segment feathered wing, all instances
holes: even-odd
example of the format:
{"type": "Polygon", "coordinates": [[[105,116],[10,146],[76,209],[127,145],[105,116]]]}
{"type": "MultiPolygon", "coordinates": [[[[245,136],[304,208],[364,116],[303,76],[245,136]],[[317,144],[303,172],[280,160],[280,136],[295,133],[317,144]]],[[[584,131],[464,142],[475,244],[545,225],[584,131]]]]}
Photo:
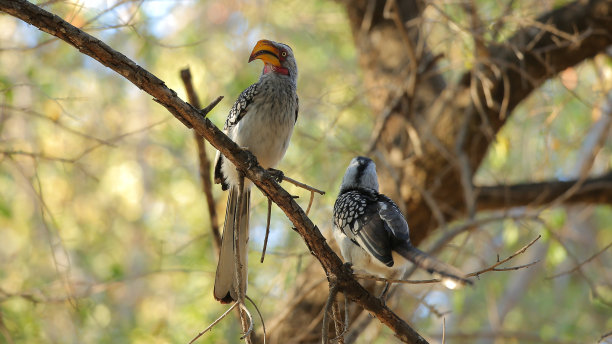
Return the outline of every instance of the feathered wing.
{"type": "MultiPolygon", "coordinates": [[[[247,113],[249,105],[253,103],[255,97],[258,93],[258,87],[259,83],[255,83],[250,86],[241,93],[235,102],[230,111],[225,122],[223,131],[227,135],[231,137],[230,132],[247,113]]],[[[229,186],[226,181],[225,175],[223,177],[222,167],[224,156],[217,150],[214,163],[214,182],[222,185],[222,190],[227,190],[229,186]]],[[[297,113],[296,118],[297,120],[297,113]]]]}
{"type": "Polygon", "coordinates": [[[467,284],[472,284],[471,281],[463,277],[464,275],[460,270],[448,264],[441,262],[410,244],[409,235],[409,227],[404,217],[395,203],[390,199],[383,195],[379,195],[378,206],[378,214],[384,223],[384,227],[394,238],[394,243],[393,250],[397,252],[405,258],[421,268],[431,273],[451,280],[462,285],[467,284]]]}
{"type": "Polygon", "coordinates": [[[375,200],[368,190],[352,190],[344,193],[338,197],[334,209],[334,219],[336,226],[342,230],[345,235],[355,243],[363,248],[374,257],[389,267],[393,265],[392,250],[389,234],[384,228],[383,222],[378,215],[375,200]]]}

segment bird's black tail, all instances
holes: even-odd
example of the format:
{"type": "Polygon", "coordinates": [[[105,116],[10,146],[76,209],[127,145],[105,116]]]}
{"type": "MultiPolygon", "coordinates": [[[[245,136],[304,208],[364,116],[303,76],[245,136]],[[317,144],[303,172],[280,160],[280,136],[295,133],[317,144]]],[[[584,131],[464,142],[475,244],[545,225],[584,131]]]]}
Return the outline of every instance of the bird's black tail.
{"type": "Polygon", "coordinates": [[[472,285],[473,282],[465,278],[463,273],[458,269],[450,265],[437,260],[431,256],[408,243],[407,243],[393,249],[405,258],[413,263],[420,268],[425,270],[434,275],[438,275],[446,286],[453,289],[456,284],[465,285],[472,285]]]}

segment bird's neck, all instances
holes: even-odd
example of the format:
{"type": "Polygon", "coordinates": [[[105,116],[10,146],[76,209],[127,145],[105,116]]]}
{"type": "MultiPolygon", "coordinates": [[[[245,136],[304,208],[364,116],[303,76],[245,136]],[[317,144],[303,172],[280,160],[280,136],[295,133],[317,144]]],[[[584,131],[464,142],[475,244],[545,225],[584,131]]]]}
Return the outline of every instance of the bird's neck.
{"type": "Polygon", "coordinates": [[[263,72],[260,77],[259,82],[264,84],[269,83],[277,84],[286,85],[292,89],[296,90],[296,81],[294,76],[289,74],[287,75],[273,72],[267,73],[263,72]]]}
{"type": "Polygon", "coordinates": [[[280,74],[283,75],[288,75],[290,74],[288,69],[283,67],[277,67],[272,65],[266,64],[264,66],[263,74],[274,73],[280,74]]]}
{"type": "Polygon", "coordinates": [[[341,195],[347,192],[353,191],[357,191],[361,193],[370,194],[374,194],[372,195],[378,194],[378,191],[375,189],[367,187],[357,184],[348,184],[346,185],[342,185],[340,191],[340,195],[341,195]]]}

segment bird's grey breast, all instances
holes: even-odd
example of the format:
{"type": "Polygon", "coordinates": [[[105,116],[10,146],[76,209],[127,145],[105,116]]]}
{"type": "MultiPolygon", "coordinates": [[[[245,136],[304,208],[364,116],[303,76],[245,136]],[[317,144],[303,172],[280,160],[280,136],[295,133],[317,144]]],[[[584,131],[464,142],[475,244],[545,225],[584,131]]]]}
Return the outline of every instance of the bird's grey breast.
{"type": "Polygon", "coordinates": [[[289,80],[274,76],[260,79],[253,101],[249,104],[247,112],[242,119],[233,129],[232,137],[239,145],[248,149],[258,158],[260,164],[266,168],[274,167],[284,155],[287,149],[292,133],[295,121],[295,113],[297,106],[297,99],[295,87],[289,80]]]}

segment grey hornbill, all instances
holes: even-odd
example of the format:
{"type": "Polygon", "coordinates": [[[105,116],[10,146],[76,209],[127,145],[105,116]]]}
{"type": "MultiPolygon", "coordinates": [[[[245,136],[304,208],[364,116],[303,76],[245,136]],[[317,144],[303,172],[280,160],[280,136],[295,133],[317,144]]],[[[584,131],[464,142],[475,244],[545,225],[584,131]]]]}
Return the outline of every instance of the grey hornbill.
{"type": "Polygon", "coordinates": [[[435,275],[439,275],[446,286],[452,289],[459,284],[473,284],[465,278],[463,273],[454,267],[437,260],[413,246],[410,241],[408,224],[395,203],[388,197],[378,192],[378,180],[375,163],[371,159],[364,157],[357,157],[352,159],[346,171],[341,184],[339,195],[334,205],[333,218],[334,228],[333,233],[340,247],[342,255],[347,262],[356,270],[390,279],[400,277],[406,269],[409,261],[435,275]]]}
{"type": "MultiPolygon", "coordinates": [[[[258,82],[254,83],[242,92],[231,109],[225,122],[224,131],[235,143],[253,153],[262,167],[267,169],[275,167],[285,154],[298,116],[297,76],[298,72],[292,49],[287,45],[267,40],[260,40],[253,49],[248,62],[258,59],[264,62],[263,70],[258,82]]],[[[223,190],[229,190],[220,254],[215,277],[214,296],[220,302],[227,303],[237,300],[239,293],[246,295],[247,273],[247,246],[249,230],[250,188],[253,184],[244,178],[243,189],[240,189],[240,176],[235,166],[217,151],[214,174],[216,182],[222,185],[223,190]],[[234,234],[238,233],[237,244],[240,260],[235,262],[234,234]],[[235,271],[240,275],[240,284],[237,278],[235,271]]]]}

